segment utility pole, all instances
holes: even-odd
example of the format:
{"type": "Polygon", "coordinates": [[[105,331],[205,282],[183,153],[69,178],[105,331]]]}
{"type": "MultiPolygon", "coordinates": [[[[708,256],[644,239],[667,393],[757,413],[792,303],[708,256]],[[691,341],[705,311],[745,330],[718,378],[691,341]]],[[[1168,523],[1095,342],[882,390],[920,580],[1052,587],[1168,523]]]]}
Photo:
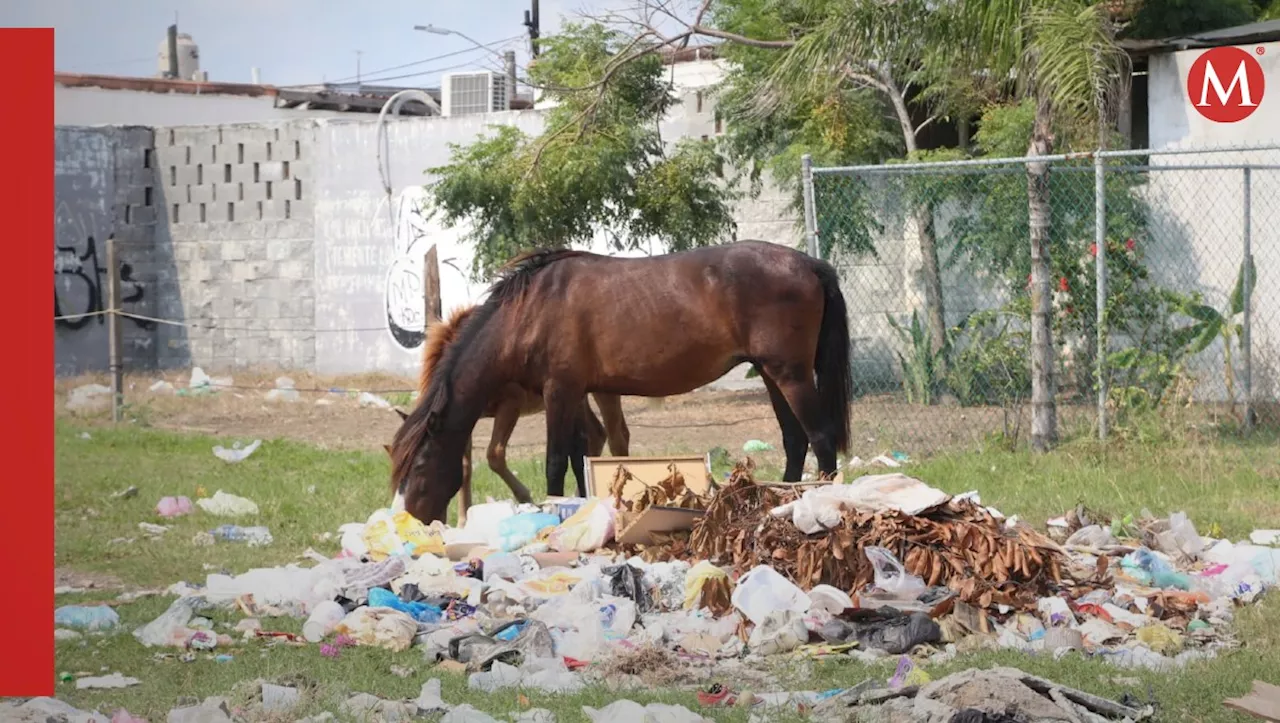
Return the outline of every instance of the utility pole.
{"type": "Polygon", "coordinates": [[[531,0],[531,10],[526,10],[524,14],[524,24],[528,31],[531,45],[531,56],[536,59],[539,55],[538,40],[540,36],[539,11],[539,0],[531,0]]]}
{"type": "Polygon", "coordinates": [[[504,59],[504,68],[507,79],[507,110],[511,109],[513,100],[515,99],[517,87],[517,81],[516,58],[515,51],[505,51],[503,55],[504,59]]]}

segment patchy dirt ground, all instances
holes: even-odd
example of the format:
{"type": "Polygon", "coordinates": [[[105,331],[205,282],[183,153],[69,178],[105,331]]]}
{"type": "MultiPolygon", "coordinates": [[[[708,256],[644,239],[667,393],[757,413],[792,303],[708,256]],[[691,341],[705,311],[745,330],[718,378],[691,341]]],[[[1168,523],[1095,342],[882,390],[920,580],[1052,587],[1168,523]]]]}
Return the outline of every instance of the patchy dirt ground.
{"type": "MultiPolygon", "coordinates": [[[[412,380],[389,376],[323,377],[307,374],[290,374],[301,396],[297,402],[269,401],[266,397],[278,373],[231,373],[233,386],[212,395],[182,396],[172,391],[152,392],[148,389],[161,378],[181,389],[187,386],[190,372],[130,376],[125,382],[128,418],[153,427],[243,438],[290,439],[308,442],[324,448],[375,450],[390,441],[401,420],[391,409],[360,406],[357,392],[369,390],[405,410],[411,405],[412,380]]],[[[737,452],[748,439],[761,439],[781,449],[780,432],[764,391],[699,391],[662,400],[624,397],[624,413],[631,432],[631,454],[666,454],[680,452],[703,452],[718,446],[737,452]]],[[[853,405],[853,453],[865,459],[897,449],[915,457],[945,449],[973,448],[1007,427],[1012,431],[1018,423],[999,409],[915,406],[884,398],[860,400],[853,405]]],[[[511,458],[541,457],[545,444],[545,417],[539,413],[520,420],[507,451],[511,458]]],[[[90,408],[69,411],[66,407],[67,393],[79,385],[108,383],[105,375],[59,380],[55,395],[56,413],[106,423],[109,397],[99,397],[90,408]]],[[[478,449],[488,444],[492,420],[481,420],[473,439],[478,449]]],[[[782,462],[781,451],[760,456],[761,461],[782,462]]]]}

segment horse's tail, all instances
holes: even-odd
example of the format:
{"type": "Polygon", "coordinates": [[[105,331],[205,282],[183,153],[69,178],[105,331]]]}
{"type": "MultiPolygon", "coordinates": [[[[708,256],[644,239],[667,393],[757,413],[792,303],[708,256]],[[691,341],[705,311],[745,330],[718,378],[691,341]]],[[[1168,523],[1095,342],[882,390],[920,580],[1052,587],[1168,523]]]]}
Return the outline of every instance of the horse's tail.
{"type": "Polygon", "coordinates": [[[851,436],[851,406],[853,395],[853,383],[850,359],[850,342],[846,302],[840,289],[838,274],[832,265],[820,259],[813,259],[812,267],[822,286],[825,301],[815,358],[817,388],[824,417],[835,426],[835,447],[840,452],[848,452],[851,436]]]}

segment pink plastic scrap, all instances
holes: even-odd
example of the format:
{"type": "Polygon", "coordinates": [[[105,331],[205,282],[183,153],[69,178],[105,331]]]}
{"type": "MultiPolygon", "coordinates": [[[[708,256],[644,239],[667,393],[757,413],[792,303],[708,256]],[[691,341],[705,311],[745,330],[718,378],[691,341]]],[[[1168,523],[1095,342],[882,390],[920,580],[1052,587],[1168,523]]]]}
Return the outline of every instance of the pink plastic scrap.
{"type": "Polygon", "coordinates": [[[162,498],[157,505],[157,513],[162,517],[170,518],[185,515],[191,512],[193,508],[191,500],[185,496],[168,496],[162,498]]]}

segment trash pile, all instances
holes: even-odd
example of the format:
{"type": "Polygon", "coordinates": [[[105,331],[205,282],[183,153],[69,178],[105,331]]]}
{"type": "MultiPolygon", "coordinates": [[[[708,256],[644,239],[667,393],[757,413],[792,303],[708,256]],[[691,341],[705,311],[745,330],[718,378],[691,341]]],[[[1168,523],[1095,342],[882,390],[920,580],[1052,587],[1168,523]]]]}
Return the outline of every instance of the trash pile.
{"type": "MultiPolygon", "coordinates": [[[[133,632],[143,646],[214,655],[248,638],[319,647],[321,656],[338,658],[349,645],[421,651],[428,664],[468,674],[471,689],[490,691],[511,687],[570,693],[597,679],[644,678],[644,667],[702,669],[685,681],[742,683],[752,665],[772,656],[849,656],[865,661],[898,659],[898,671],[887,689],[866,687],[812,695],[804,704],[901,709],[938,720],[982,706],[981,687],[999,685],[1048,718],[1082,721],[1092,715],[1137,720],[1137,708],[1105,702],[1014,671],[989,671],[931,682],[917,665],[980,649],[1009,648],[1055,656],[1091,654],[1123,667],[1167,669],[1235,645],[1229,627],[1235,605],[1248,603],[1277,582],[1280,548],[1202,537],[1185,515],[1106,521],[1082,507],[1049,524],[1047,535],[982,503],[976,492],[952,496],[899,472],[801,484],[756,482],[749,458],[718,487],[697,458],[684,467],[638,458],[619,463],[611,481],[591,498],[554,498],[539,506],[490,501],[471,507],[461,528],[425,524],[387,508],[339,529],[342,551],[334,558],[307,551],[315,565],[254,569],[240,575],[210,574],[201,586],[180,583],[169,591],[179,596],[162,616],[133,632]],[[202,612],[214,607],[239,609],[246,618],[229,631],[217,631],[202,612]],[[277,616],[303,618],[302,635],[264,631],[259,619],[277,616]]],[[[61,615],[86,629],[115,623],[77,610],[61,615]]],[[[738,694],[720,686],[705,694],[709,705],[736,699],[738,694]]],[[[244,507],[241,501],[215,495],[197,506],[244,507]]],[[[165,500],[164,508],[190,508],[190,501],[165,500]]]]}

